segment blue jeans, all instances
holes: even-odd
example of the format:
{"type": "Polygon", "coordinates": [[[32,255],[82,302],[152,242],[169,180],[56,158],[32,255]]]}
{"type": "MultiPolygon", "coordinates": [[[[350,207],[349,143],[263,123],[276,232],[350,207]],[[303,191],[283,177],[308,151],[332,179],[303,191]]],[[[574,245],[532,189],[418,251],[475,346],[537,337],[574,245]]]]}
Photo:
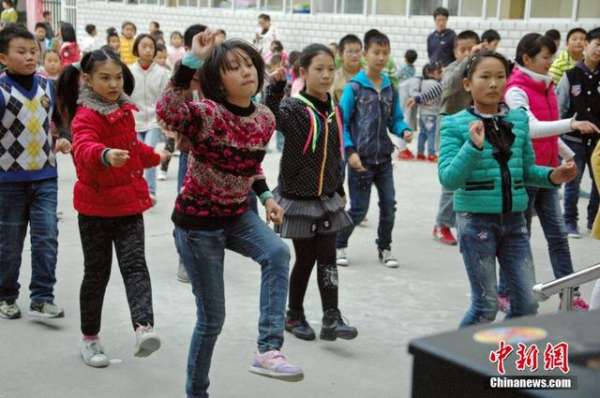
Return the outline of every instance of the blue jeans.
{"type": "Polygon", "coordinates": [[[362,164],[367,170],[364,172],[357,172],[348,166],[348,179],[350,202],[350,208],[348,212],[353,221],[353,225],[351,225],[345,229],[338,232],[336,246],[338,249],[348,247],[348,241],[356,225],[363,221],[368,211],[370,201],[372,184],[374,184],[378,192],[380,214],[379,219],[377,245],[380,250],[390,249],[392,239],[392,232],[394,224],[396,207],[394,182],[393,177],[393,166],[391,161],[378,164],[362,164]]]}
{"type": "Polygon", "coordinates": [[[535,283],[535,276],[525,217],[523,213],[493,214],[457,213],[458,238],[471,288],[471,305],[461,322],[459,327],[494,321],[497,313],[496,288],[496,257],[500,266],[507,276],[511,302],[511,308],[508,318],[533,314],[537,313],[538,305],[532,294],[532,288],[535,283]]]}
{"type": "Polygon", "coordinates": [[[576,225],[578,221],[578,209],[577,205],[579,197],[580,184],[587,165],[592,182],[592,187],[590,199],[587,208],[587,228],[591,229],[593,225],[595,217],[599,207],[599,194],[594,180],[593,171],[590,164],[591,156],[597,140],[589,140],[584,144],[565,139],[564,141],[575,153],[574,161],[577,167],[577,177],[569,183],[565,184],[564,199],[564,223],[576,225]]]}
{"type": "Polygon", "coordinates": [[[425,151],[425,145],[427,142],[427,154],[431,156],[436,154],[435,145],[435,139],[437,127],[437,121],[438,119],[436,115],[422,115],[419,119],[418,151],[418,154],[424,155],[425,151]]]}
{"type": "Polygon", "coordinates": [[[44,180],[31,182],[0,183],[0,301],[15,301],[18,297],[20,285],[18,280],[22,257],[23,247],[28,225],[30,226],[32,276],[29,288],[31,301],[36,303],[53,302],[54,298],[53,290],[56,282],[55,273],[57,261],[58,238],[57,217],[57,178],[53,178],[44,180]]]}
{"type": "Polygon", "coordinates": [[[180,151],[178,170],[177,191],[178,195],[180,193],[183,186],[185,176],[187,172],[188,162],[189,153],[187,152],[180,151]]]}
{"type": "Polygon", "coordinates": [[[437,216],[436,217],[436,225],[441,226],[454,227],[456,223],[456,217],[453,206],[453,191],[449,190],[442,186],[442,190],[439,203],[437,216]]]}
{"type": "MultiPolygon", "coordinates": [[[[527,225],[529,236],[531,233],[531,225],[534,208],[539,219],[547,242],[550,259],[555,278],[561,278],[574,272],[573,267],[565,224],[561,212],[558,190],[541,188],[528,187],[529,205],[526,214],[527,225]]],[[[499,294],[507,295],[506,294],[508,288],[506,278],[501,269],[500,274],[500,281],[498,289],[499,294]]]]}
{"type": "Polygon", "coordinates": [[[197,321],[192,338],[188,358],[186,392],[190,398],[208,397],[209,380],[208,376],[214,347],[225,320],[225,304],[223,270],[224,266],[225,248],[253,259],[261,265],[260,311],[259,322],[258,351],[262,353],[267,351],[281,348],[283,339],[285,308],[288,289],[288,276],[290,253],[287,245],[252,211],[247,211],[234,222],[223,229],[215,230],[187,230],[177,227],[175,232],[178,249],[190,279],[197,306],[197,321]]]}
{"type": "MultiPolygon", "coordinates": [[[[160,128],[154,128],[146,131],[138,132],[138,139],[143,142],[150,147],[155,148],[160,141],[161,136],[161,132],[160,128]]],[[[153,167],[145,169],[144,173],[144,177],[147,182],[150,194],[156,195],[156,171],[157,167],[153,167]]]]}

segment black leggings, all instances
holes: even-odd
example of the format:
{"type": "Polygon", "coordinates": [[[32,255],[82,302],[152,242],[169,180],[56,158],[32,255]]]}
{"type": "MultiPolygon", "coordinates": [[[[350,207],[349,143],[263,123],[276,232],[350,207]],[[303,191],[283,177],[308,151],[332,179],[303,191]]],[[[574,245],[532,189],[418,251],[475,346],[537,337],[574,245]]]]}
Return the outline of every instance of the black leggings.
{"type": "Polygon", "coordinates": [[[146,264],[144,249],[144,225],[142,215],[109,218],[85,216],[80,214],[78,219],[84,259],[84,276],[80,292],[81,330],[84,335],[92,336],[98,334],[100,330],[102,308],[106,287],[110,277],[112,261],[112,248],[114,244],[121,273],[124,281],[134,330],[138,324],[145,325],[154,323],[150,277],[146,264]]]}
{"type": "Polygon", "coordinates": [[[312,270],[316,261],[317,264],[317,278],[322,304],[323,311],[338,308],[338,276],[336,262],[336,234],[328,234],[306,239],[293,239],[293,243],[295,251],[295,263],[290,277],[289,300],[289,309],[296,311],[303,311],[303,302],[312,270]]]}

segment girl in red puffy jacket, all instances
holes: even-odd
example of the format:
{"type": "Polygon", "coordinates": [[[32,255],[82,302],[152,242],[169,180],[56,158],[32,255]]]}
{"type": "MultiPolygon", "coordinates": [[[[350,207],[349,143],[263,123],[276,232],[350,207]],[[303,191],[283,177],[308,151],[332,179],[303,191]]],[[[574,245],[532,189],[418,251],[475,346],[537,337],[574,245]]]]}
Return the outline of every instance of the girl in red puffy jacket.
{"type": "Polygon", "coordinates": [[[144,227],[142,213],[152,206],[146,182],[143,177],[143,169],[158,165],[163,155],[137,140],[133,112],[138,110],[125,93],[132,93],[133,83],[131,72],[112,51],[96,50],[84,56],[80,65],[75,64],[66,68],[58,82],[57,97],[60,109],[65,119],[71,123],[77,179],[74,190],[74,206],[77,211],[84,258],[84,276],[80,293],[81,329],[83,336],[80,349],[83,360],[88,366],[103,367],[110,364],[98,338],[103,300],[111,269],[112,249],[114,245],[124,281],[136,338],[135,355],[139,357],[148,356],[160,347],[160,339],[153,330],[154,325],[150,280],[144,253],[144,227]]]}
{"type": "Polygon", "coordinates": [[[81,52],[77,43],[76,35],[75,30],[72,24],[65,22],[61,22],[60,35],[62,43],[59,50],[59,54],[62,66],[65,67],[79,61],[81,57],[81,52]]]}

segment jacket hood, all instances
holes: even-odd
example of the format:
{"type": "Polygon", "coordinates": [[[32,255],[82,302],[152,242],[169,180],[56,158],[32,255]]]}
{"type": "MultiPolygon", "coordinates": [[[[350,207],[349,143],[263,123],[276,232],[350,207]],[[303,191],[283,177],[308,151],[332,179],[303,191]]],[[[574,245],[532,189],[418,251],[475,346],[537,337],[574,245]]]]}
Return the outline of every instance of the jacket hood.
{"type": "MultiPolygon", "coordinates": [[[[351,81],[355,82],[361,85],[361,86],[370,88],[376,90],[373,84],[367,75],[366,70],[362,70],[352,78],[351,81]]],[[[381,74],[383,80],[381,86],[381,91],[391,85],[391,80],[386,74],[382,73],[381,74]]]]}

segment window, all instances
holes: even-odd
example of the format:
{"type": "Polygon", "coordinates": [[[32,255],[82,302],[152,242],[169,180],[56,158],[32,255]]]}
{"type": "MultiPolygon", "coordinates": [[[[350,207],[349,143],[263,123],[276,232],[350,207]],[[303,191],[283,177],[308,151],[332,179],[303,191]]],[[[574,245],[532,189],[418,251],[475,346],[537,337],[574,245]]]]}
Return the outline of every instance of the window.
{"type": "Polygon", "coordinates": [[[498,0],[487,0],[487,7],[486,16],[489,18],[496,18],[498,17],[497,13],[498,9],[498,0]]]}
{"type": "Polygon", "coordinates": [[[378,0],[377,3],[376,14],[385,15],[405,15],[406,11],[406,0],[378,0]]]}
{"type": "Polygon", "coordinates": [[[531,0],[531,12],[530,16],[533,18],[569,18],[572,16],[573,0],[531,0]]]}
{"type": "Polygon", "coordinates": [[[260,6],[261,10],[274,11],[282,11],[283,9],[283,0],[261,0],[261,2],[260,6]]]}
{"type": "Polygon", "coordinates": [[[348,14],[362,14],[364,10],[364,0],[343,0],[342,3],[342,12],[348,14]]]}
{"type": "Polygon", "coordinates": [[[310,1],[302,0],[291,0],[291,5],[290,9],[291,9],[293,13],[310,13],[311,11],[311,5],[310,1]]]}
{"type": "Polygon", "coordinates": [[[600,18],[600,2],[597,0],[579,0],[578,11],[578,18],[600,18]]]}
{"type": "Polygon", "coordinates": [[[501,3],[500,17],[504,19],[523,19],[525,11],[525,0],[502,0],[501,3]]]}
{"type": "Polygon", "coordinates": [[[437,8],[443,5],[442,0],[411,0],[411,15],[429,15],[429,16],[433,15],[433,11],[437,8]]]}
{"type": "Polygon", "coordinates": [[[313,12],[318,13],[335,13],[339,8],[339,4],[341,4],[341,0],[315,0],[314,3],[314,8],[313,12]],[[335,3],[337,2],[338,4],[335,3]]]}
{"type": "Polygon", "coordinates": [[[212,4],[211,2],[213,8],[220,8],[231,9],[232,5],[232,0],[212,0],[212,4]]]}
{"type": "Polygon", "coordinates": [[[256,9],[257,7],[257,0],[235,0],[235,8],[238,9],[256,9]]]}

